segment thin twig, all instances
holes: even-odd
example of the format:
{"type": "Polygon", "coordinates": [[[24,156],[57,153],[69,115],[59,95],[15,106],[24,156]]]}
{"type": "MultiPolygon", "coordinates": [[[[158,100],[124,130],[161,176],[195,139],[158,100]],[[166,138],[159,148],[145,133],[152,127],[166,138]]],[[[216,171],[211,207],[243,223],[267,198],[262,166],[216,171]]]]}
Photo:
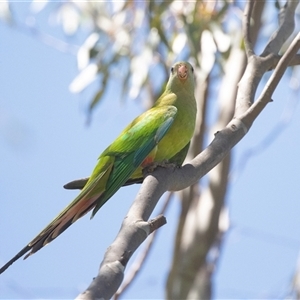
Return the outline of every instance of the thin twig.
{"type": "MultiPolygon", "coordinates": [[[[292,59],[289,64],[289,66],[295,66],[300,65],[300,54],[296,54],[292,59]]],[[[278,55],[273,58],[273,64],[269,70],[271,70],[275,69],[276,66],[281,59],[282,57],[282,55],[278,55]]]]}
{"type": "Polygon", "coordinates": [[[267,97],[272,95],[278,85],[278,84],[287,68],[297,53],[300,47],[300,33],[298,33],[278,63],[273,73],[267,83],[262,93],[262,97],[267,96],[267,97]]]}

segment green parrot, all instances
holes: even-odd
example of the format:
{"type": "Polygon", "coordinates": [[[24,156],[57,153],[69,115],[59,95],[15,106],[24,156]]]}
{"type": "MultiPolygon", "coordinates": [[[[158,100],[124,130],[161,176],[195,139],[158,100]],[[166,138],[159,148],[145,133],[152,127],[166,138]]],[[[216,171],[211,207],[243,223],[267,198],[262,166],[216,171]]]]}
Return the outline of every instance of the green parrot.
{"type": "Polygon", "coordinates": [[[56,238],[74,222],[93,209],[91,219],[102,205],[112,197],[121,186],[143,181],[143,169],[160,163],[172,163],[180,166],[185,158],[195,126],[196,112],[196,103],[194,95],[195,80],[193,67],[188,62],[178,62],[172,67],[169,79],[164,92],[155,103],[153,107],[136,118],[126,127],[112,144],[106,148],[100,156],[98,162],[91,175],[88,179],[74,181],[66,185],[65,188],[78,188],[82,190],[77,197],[48,225],[26,246],[0,269],[0,274],[4,272],[10,265],[25,254],[24,259],[36,252],[56,238]]]}

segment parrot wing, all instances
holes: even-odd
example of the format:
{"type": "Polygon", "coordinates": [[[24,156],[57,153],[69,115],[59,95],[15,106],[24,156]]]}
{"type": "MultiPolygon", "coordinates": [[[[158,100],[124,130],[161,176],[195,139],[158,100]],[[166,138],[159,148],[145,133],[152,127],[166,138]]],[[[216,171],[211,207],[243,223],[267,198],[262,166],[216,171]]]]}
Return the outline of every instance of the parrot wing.
{"type": "MultiPolygon", "coordinates": [[[[92,218],[102,205],[122,186],[123,186],[130,177],[156,147],[159,142],[165,135],[172,125],[177,113],[177,108],[173,106],[169,105],[168,106],[158,107],[154,107],[133,121],[107,149],[101,154],[100,159],[107,156],[114,157],[114,164],[106,185],[105,191],[98,200],[92,214],[92,218]]],[[[93,179],[93,172],[87,184],[93,179]]],[[[153,157],[154,160],[155,153],[153,157]]]]}
{"type": "MultiPolygon", "coordinates": [[[[69,182],[63,186],[64,188],[69,190],[73,190],[77,189],[82,190],[87,183],[89,179],[89,177],[85,178],[83,178],[75,180],[69,182]]],[[[190,144],[189,142],[184,148],[168,161],[171,163],[174,163],[179,166],[181,166],[187,154],[190,144]]],[[[143,178],[132,178],[134,179],[129,178],[123,185],[124,186],[143,182],[143,178]]]]}

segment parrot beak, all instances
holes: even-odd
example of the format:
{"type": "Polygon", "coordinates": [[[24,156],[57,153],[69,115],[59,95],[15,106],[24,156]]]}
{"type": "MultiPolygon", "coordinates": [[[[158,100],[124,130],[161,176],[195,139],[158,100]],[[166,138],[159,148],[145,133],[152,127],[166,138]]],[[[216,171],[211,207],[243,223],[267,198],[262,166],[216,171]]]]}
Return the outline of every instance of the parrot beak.
{"type": "Polygon", "coordinates": [[[177,75],[180,81],[184,83],[186,80],[188,76],[188,69],[186,65],[183,64],[179,66],[177,70],[177,75]]]}

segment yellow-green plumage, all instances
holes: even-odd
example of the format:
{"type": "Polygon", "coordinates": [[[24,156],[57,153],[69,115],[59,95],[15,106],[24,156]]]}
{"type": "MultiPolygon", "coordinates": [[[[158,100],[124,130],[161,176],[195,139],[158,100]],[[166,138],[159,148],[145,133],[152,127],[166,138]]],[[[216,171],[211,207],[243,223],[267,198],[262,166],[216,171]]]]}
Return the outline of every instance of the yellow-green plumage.
{"type": "Polygon", "coordinates": [[[98,210],[120,187],[124,185],[142,181],[142,169],[154,163],[167,162],[181,164],[185,157],[189,143],[194,131],[196,115],[196,102],[194,96],[194,76],[192,66],[186,62],[179,62],[172,67],[170,76],[165,91],[152,108],[138,117],[124,129],[114,142],[102,152],[99,158],[98,162],[89,179],[83,181],[79,181],[72,186],[72,182],[67,188],[79,187],[83,189],[79,194],[52,222],[12,259],[0,269],[0,273],[4,272],[12,263],[28,252],[25,258],[36,252],[59,235],[78,219],[89,211],[93,209],[92,217],[98,210]]]}

